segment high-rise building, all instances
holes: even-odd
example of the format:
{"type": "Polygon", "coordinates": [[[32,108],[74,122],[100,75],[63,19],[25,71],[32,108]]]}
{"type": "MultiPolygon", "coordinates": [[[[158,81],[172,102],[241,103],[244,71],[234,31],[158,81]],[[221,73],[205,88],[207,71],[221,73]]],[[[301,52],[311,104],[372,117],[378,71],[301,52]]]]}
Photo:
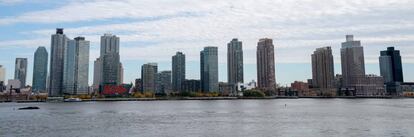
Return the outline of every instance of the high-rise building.
{"type": "Polygon", "coordinates": [[[158,68],[157,63],[148,63],[143,65],[142,64],[141,71],[142,87],[142,91],[145,92],[153,92],[153,94],[156,90],[156,77],[158,70],[158,68]]]}
{"type": "Polygon", "coordinates": [[[276,87],[275,68],[275,64],[274,49],[273,40],[268,38],[264,38],[259,40],[257,48],[257,72],[258,88],[267,89],[272,89],[276,87]]]}
{"type": "Polygon", "coordinates": [[[5,80],[6,76],[6,70],[1,64],[0,66],[0,81],[3,81],[5,84],[5,82],[6,78],[5,80]]]}
{"type": "Polygon", "coordinates": [[[323,47],[321,48],[317,48],[311,56],[312,58],[312,82],[313,88],[318,88],[322,89],[335,88],[334,62],[333,59],[332,51],[331,47],[323,47]]]}
{"type": "Polygon", "coordinates": [[[50,67],[49,72],[50,70],[49,77],[49,83],[48,87],[49,87],[48,91],[49,93],[48,95],[52,97],[57,97],[62,96],[63,77],[64,65],[64,58],[65,48],[67,44],[68,39],[64,33],[62,28],[58,28],[57,30],[56,28],[56,34],[51,35],[51,52],[50,67]]]}
{"type": "Polygon", "coordinates": [[[32,86],[33,91],[38,92],[46,92],[47,67],[48,63],[48,52],[47,52],[45,47],[38,47],[34,55],[33,77],[32,86]]]}
{"type": "Polygon", "coordinates": [[[381,56],[379,57],[380,67],[380,72],[382,77],[384,77],[384,81],[386,85],[386,90],[389,96],[390,95],[402,95],[402,92],[401,85],[404,82],[403,77],[402,63],[401,59],[400,52],[399,50],[395,50],[394,47],[388,47],[386,51],[381,51],[381,56]]]}
{"type": "Polygon", "coordinates": [[[156,94],[160,94],[167,95],[171,93],[172,89],[171,77],[172,73],[171,71],[162,71],[158,73],[157,72],[156,81],[156,94]]]}
{"type": "Polygon", "coordinates": [[[90,42],[86,41],[84,37],[77,37],[73,40],[69,40],[67,46],[65,47],[64,68],[63,91],[64,94],[72,95],[83,94],[88,94],[89,88],[88,82],[89,70],[89,52],[90,42]]]}
{"type": "Polygon", "coordinates": [[[119,70],[118,74],[118,78],[119,78],[117,83],[122,84],[123,84],[124,74],[124,69],[122,63],[119,63],[119,67],[118,72],[119,70]]]}
{"type": "Polygon", "coordinates": [[[203,92],[217,92],[219,91],[218,74],[218,48],[216,47],[205,47],[203,51],[200,52],[200,70],[201,84],[201,88],[203,92]]]}
{"type": "Polygon", "coordinates": [[[400,50],[395,50],[394,47],[388,47],[387,50],[383,51],[381,51],[381,55],[379,59],[380,63],[380,68],[381,76],[383,76],[385,80],[386,83],[391,82],[398,82],[402,83],[404,82],[403,77],[402,60],[401,62],[400,50]]]}
{"type": "Polygon", "coordinates": [[[28,65],[27,58],[16,58],[15,67],[15,72],[14,79],[19,80],[20,80],[21,85],[22,86],[18,88],[22,88],[26,86],[27,69],[27,63],[28,65]]]}
{"type": "Polygon", "coordinates": [[[102,62],[101,58],[97,58],[94,62],[93,81],[93,87],[96,92],[97,90],[98,88],[99,90],[99,86],[102,82],[102,62]]]}
{"type": "Polygon", "coordinates": [[[393,76],[392,65],[392,61],[391,56],[386,55],[382,55],[383,52],[381,52],[381,56],[379,57],[380,73],[383,78],[384,78],[384,82],[387,83],[393,82],[393,76]]]}
{"type": "Polygon", "coordinates": [[[104,34],[104,36],[101,36],[101,43],[100,56],[102,63],[102,75],[101,84],[113,84],[117,85],[120,84],[120,75],[119,77],[120,71],[119,72],[120,65],[119,44],[120,40],[117,36],[110,34],[104,34]]]}
{"type": "Polygon", "coordinates": [[[342,42],[341,53],[341,60],[343,83],[342,85],[345,87],[350,87],[353,81],[356,81],[355,78],[363,76],[365,76],[365,70],[364,53],[363,48],[360,41],[354,41],[354,39],[353,35],[346,35],[346,42],[342,42]]]}
{"type": "Polygon", "coordinates": [[[341,95],[367,96],[381,96],[385,94],[384,81],[383,77],[372,75],[365,75],[364,51],[360,41],[354,41],[353,35],[346,35],[346,42],[342,42],[341,55],[342,76],[341,81],[342,81],[341,88],[341,95]]]}
{"type": "Polygon", "coordinates": [[[235,38],[233,40],[227,44],[227,59],[228,79],[228,84],[232,84],[235,85],[238,83],[243,83],[244,81],[243,62],[243,57],[242,42],[235,38]]]}
{"type": "Polygon", "coordinates": [[[183,91],[182,87],[185,80],[185,76],[186,76],[185,72],[186,70],[185,65],[186,67],[185,60],[185,54],[184,54],[181,52],[177,52],[172,58],[172,81],[173,91],[177,92],[181,92],[183,91]]]}

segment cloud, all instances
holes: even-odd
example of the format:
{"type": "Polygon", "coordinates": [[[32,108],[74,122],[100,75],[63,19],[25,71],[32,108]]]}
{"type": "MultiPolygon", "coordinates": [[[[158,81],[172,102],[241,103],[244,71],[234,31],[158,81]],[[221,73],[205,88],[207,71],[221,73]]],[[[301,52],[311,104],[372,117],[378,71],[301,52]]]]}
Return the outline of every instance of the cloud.
{"type": "Polygon", "coordinates": [[[0,5],[10,5],[8,6],[13,5],[24,2],[26,0],[0,0],[0,5]]]}
{"type": "Polygon", "coordinates": [[[254,17],[262,19],[255,22],[270,19],[277,21],[285,20],[291,21],[340,15],[357,15],[361,12],[368,12],[382,7],[392,8],[396,7],[401,8],[411,8],[413,3],[409,0],[348,0],[336,1],[314,0],[292,0],[288,1],[282,0],[263,0],[259,2],[254,0],[236,0],[232,1],[212,0],[207,1],[201,0],[195,0],[191,1],[183,0],[121,0],[117,1],[105,0],[96,0],[92,1],[73,1],[62,7],[51,9],[26,13],[15,17],[11,17],[0,19],[0,24],[7,24],[23,22],[36,23],[52,23],[73,22],[99,20],[116,19],[128,18],[131,19],[144,19],[171,16],[202,14],[210,14],[223,15],[232,14],[236,16],[227,16],[232,19],[237,16],[242,17],[254,17]]]}
{"type": "MultiPolygon", "coordinates": [[[[252,0],[235,0],[231,1],[215,0],[206,1],[202,0],[185,1],[181,0],[133,0],[111,1],[98,0],[96,1],[73,1],[61,7],[25,13],[14,17],[1,18],[0,23],[5,27],[10,25],[22,23],[49,24],[71,23],[78,27],[65,28],[65,33],[71,38],[81,35],[90,40],[93,48],[91,52],[100,53],[95,51],[99,49],[99,38],[102,34],[110,32],[121,37],[121,49],[122,59],[127,60],[162,61],[169,61],[171,56],[178,50],[185,52],[190,60],[198,61],[199,51],[205,46],[219,46],[219,58],[226,58],[226,44],[235,37],[243,41],[246,63],[255,63],[255,52],[258,39],[265,37],[273,38],[276,49],[276,61],[284,63],[295,62],[310,63],[309,57],[315,48],[325,46],[332,46],[335,54],[335,60],[339,63],[339,53],[340,43],[344,41],[344,34],[355,34],[356,39],[362,40],[367,56],[367,62],[376,62],[375,58],[380,50],[387,46],[395,46],[406,53],[414,51],[408,44],[414,41],[414,32],[413,1],[407,0],[350,0],[344,1],[308,0],[263,0],[259,2],[252,0]],[[82,26],[83,22],[100,22],[99,25],[92,25],[82,26]],[[112,20],[118,20],[125,23],[106,23],[112,20]],[[395,13],[399,13],[397,17],[395,13]]],[[[33,46],[32,43],[38,43],[44,45],[50,45],[50,35],[54,33],[54,28],[49,29],[40,29],[26,32],[22,35],[33,35],[37,38],[26,40],[20,40],[0,41],[0,47],[19,46],[33,46]]],[[[414,63],[414,57],[405,56],[404,61],[414,63]]]]}

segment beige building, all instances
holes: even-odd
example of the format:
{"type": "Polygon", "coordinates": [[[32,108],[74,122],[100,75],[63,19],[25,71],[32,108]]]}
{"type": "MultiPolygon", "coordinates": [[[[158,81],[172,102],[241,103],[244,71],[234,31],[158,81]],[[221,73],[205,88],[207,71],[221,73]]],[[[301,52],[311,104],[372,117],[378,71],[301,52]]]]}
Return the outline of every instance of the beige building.
{"type": "Polygon", "coordinates": [[[265,89],[271,89],[276,87],[275,70],[275,64],[274,49],[273,40],[268,38],[264,38],[259,40],[257,48],[257,72],[258,88],[265,89]]]}
{"type": "Polygon", "coordinates": [[[342,43],[341,53],[342,79],[341,92],[352,93],[347,95],[362,96],[376,96],[385,95],[384,78],[380,76],[372,75],[365,75],[364,51],[360,41],[354,41],[353,35],[346,35],[346,42],[342,43]]]}
{"type": "Polygon", "coordinates": [[[332,51],[331,47],[322,47],[324,48],[319,48],[311,55],[312,57],[312,86],[315,88],[334,88],[334,63],[333,58],[332,51]]]}
{"type": "Polygon", "coordinates": [[[6,76],[6,70],[1,64],[0,67],[0,81],[1,81],[5,82],[6,78],[5,80],[6,76]]]}
{"type": "Polygon", "coordinates": [[[355,80],[355,78],[358,78],[365,77],[365,70],[364,55],[364,51],[360,41],[354,41],[354,39],[353,35],[346,35],[346,42],[342,42],[341,53],[341,57],[342,75],[343,79],[342,80],[342,86],[345,87],[350,87],[351,82],[355,80]]]}
{"type": "Polygon", "coordinates": [[[365,75],[367,76],[351,77],[350,80],[351,80],[349,84],[351,90],[354,90],[354,95],[359,96],[379,96],[386,95],[384,84],[384,80],[383,77],[375,75],[365,75]]]}

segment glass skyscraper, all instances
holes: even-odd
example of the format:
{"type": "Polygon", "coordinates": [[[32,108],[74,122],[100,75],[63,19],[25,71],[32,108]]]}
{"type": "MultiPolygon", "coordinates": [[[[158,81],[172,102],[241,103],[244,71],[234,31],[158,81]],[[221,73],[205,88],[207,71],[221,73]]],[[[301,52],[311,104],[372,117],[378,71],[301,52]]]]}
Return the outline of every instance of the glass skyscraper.
{"type": "Polygon", "coordinates": [[[401,59],[400,52],[399,50],[395,50],[394,47],[388,47],[387,50],[383,51],[380,52],[379,63],[380,61],[380,72],[382,77],[384,77],[384,82],[386,85],[386,90],[388,95],[401,95],[402,91],[400,85],[404,82],[403,75],[402,63],[401,59]]]}
{"type": "Polygon", "coordinates": [[[48,90],[49,96],[53,97],[57,97],[62,96],[63,77],[64,65],[64,58],[65,48],[67,44],[68,39],[64,33],[62,28],[58,28],[57,30],[56,28],[56,34],[53,34],[51,38],[51,49],[50,70],[48,90]]]}
{"type": "Polygon", "coordinates": [[[35,50],[34,58],[33,71],[33,75],[32,88],[34,92],[42,92],[42,93],[46,92],[47,73],[48,57],[48,52],[47,52],[45,47],[38,47],[36,51],[35,50]]]}
{"type": "Polygon", "coordinates": [[[89,88],[88,83],[89,61],[89,48],[90,42],[86,41],[84,37],[77,37],[73,40],[69,40],[67,45],[65,49],[64,70],[63,89],[64,94],[72,95],[81,94],[87,94],[89,88]]]}
{"type": "Polygon", "coordinates": [[[219,92],[218,73],[218,48],[216,47],[205,47],[200,53],[200,68],[201,86],[202,92],[219,92]]]}
{"type": "Polygon", "coordinates": [[[399,50],[395,50],[394,47],[388,47],[387,50],[383,51],[381,51],[380,62],[381,77],[382,76],[383,76],[385,80],[385,82],[404,82],[403,75],[402,63],[401,59],[400,52],[399,50]]]}

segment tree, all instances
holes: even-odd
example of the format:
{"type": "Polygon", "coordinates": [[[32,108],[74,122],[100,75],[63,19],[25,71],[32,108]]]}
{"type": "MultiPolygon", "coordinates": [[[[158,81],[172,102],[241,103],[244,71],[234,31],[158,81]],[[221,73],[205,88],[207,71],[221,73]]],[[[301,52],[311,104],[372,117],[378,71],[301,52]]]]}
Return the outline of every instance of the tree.
{"type": "Polygon", "coordinates": [[[252,89],[254,90],[247,90],[243,92],[243,96],[248,97],[265,97],[265,93],[261,92],[263,91],[252,89]]]}

